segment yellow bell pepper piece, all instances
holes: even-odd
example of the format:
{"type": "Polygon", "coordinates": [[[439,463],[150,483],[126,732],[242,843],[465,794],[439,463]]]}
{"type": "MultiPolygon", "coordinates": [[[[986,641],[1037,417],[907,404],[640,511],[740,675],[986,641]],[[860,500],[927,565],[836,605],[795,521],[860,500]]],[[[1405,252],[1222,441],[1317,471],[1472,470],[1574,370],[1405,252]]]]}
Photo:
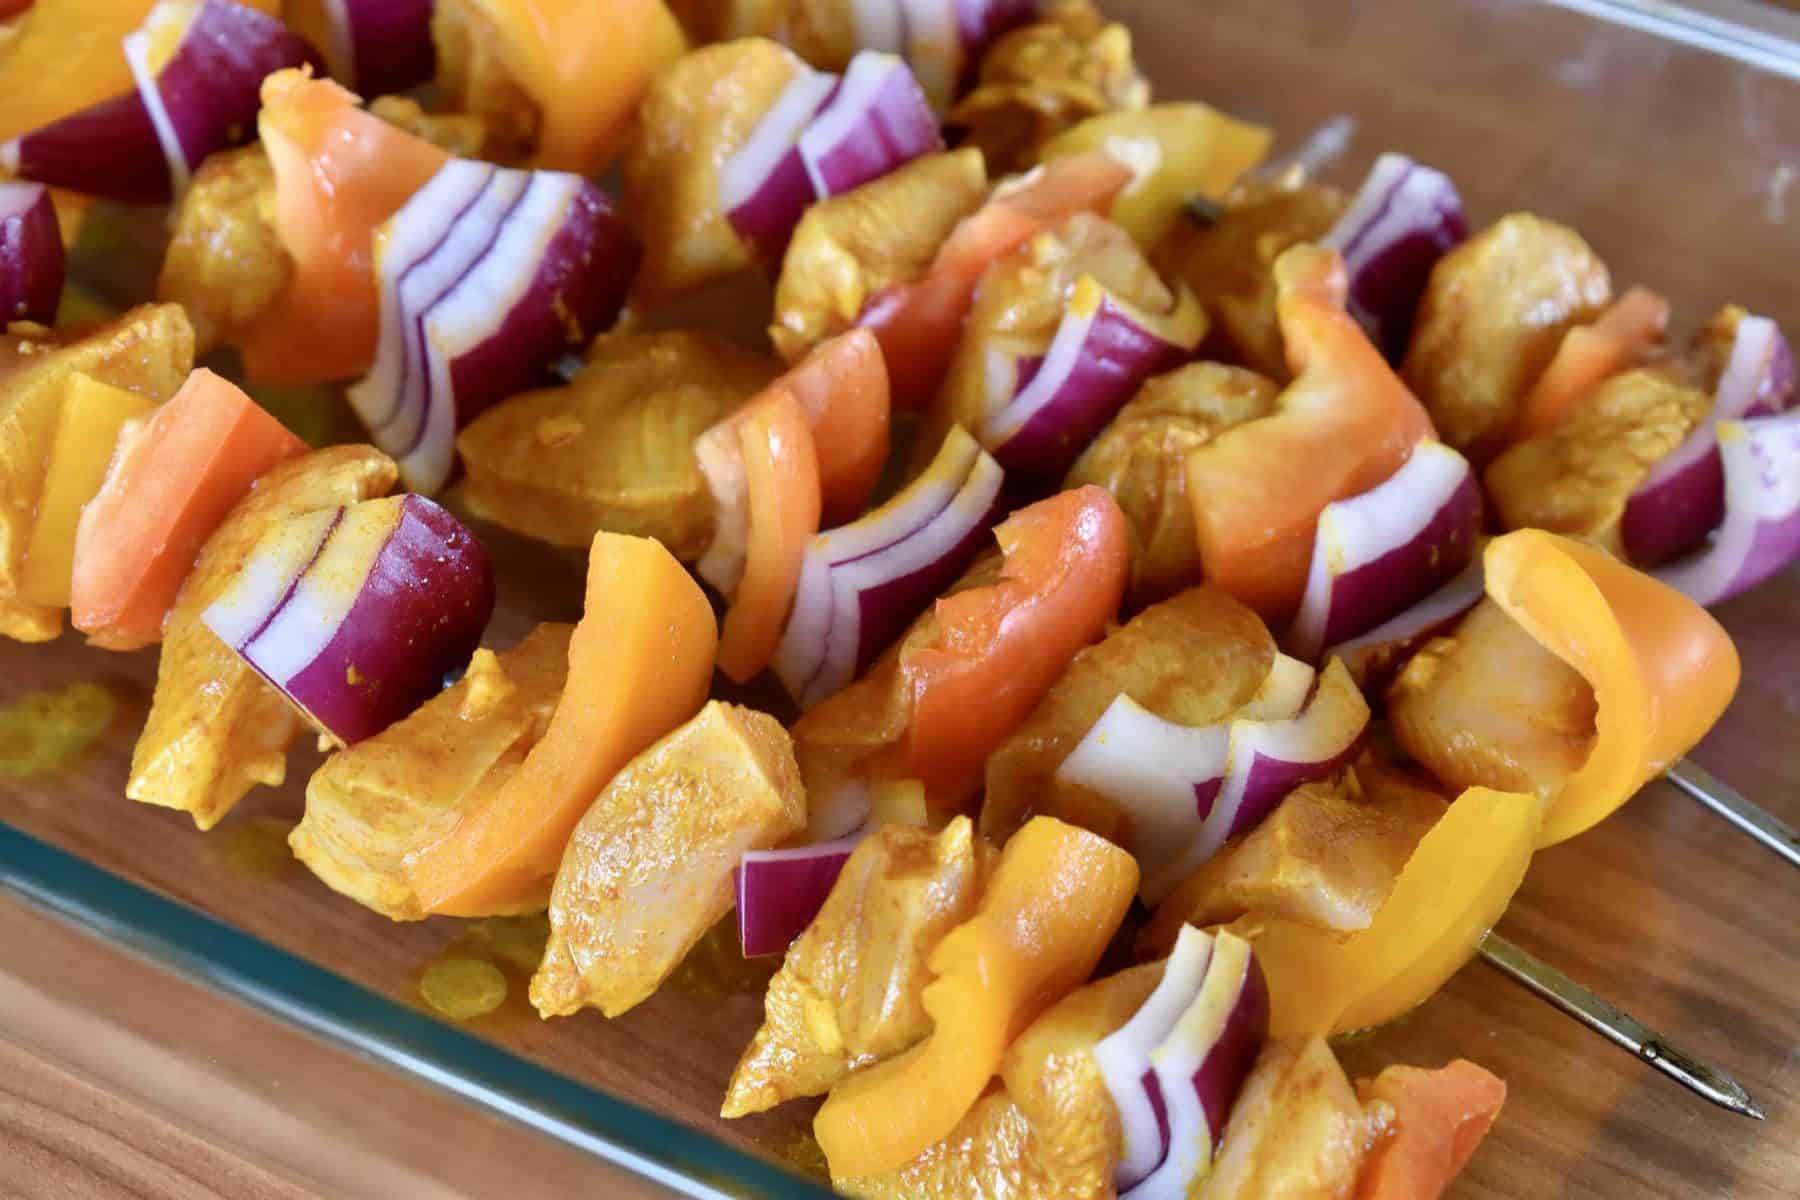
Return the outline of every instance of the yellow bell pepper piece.
{"type": "Polygon", "coordinates": [[[1287,919],[1251,914],[1233,923],[1230,930],[1251,941],[1268,983],[1271,1005],[1270,1038],[1326,1036],[1380,1024],[1403,1014],[1427,999],[1472,956],[1479,942],[1505,910],[1524,877],[1538,834],[1541,807],[1533,795],[1472,788],[1463,794],[1418,845],[1368,928],[1348,936],[1287,919]]]}
{"type": "Polygon", "coordinates": [[[1175,225],[1186,202],[1197,196],[1220,200],[1244,172],[1255,166],[1265,157],[1273,135],[1269,129],[1233,119],[1202,103],[1167,103],[1140,109],[1109,112],[1086,119],[1052,139],[1040,152],[1040,162],[1068,154],[1097,150],[1132,170],[1134,179],[1113,203],[1110,215],[1148,253],[1175,225]]]}
{"type": "Polygon", "coordinates": [[[1523,529],[1491,541],[1484,555],[1487,592],[1507,614],[1584,678],[1595,691],[1597,737],[1588,759],[1549,800],[1538,844],[1546,847],[1578,834],[1602,820],[1700,740],[1728,706],[1740,679],[1740,661],[1727,633],[1704,609],[1677,591],[1587,545],[1539,530],[1523,529]]]}
{"type": "Polygon", "coordinates": [[[835,1178],[867,1176],[901,1167],[949,1134],[980,1097],[1012,1041],[1044,1010],[1088,978],[1137,891],[1138,869],[1131,856],[1100,837],[1046,816],[1028,822],[1007,844],[976,915],[947,934],[928,960],[935,979],[923,993],[923,1005],[935,1024],[931,1037],[909,1050],[848,1077],[835,1087],[816,1117],[814,1130],[835,1178]]]}
{"type": "Polygon", "coordinates": [[[29,602],[63,609],[69,605],[76,529],[84,505],[98,493],[125,423],[146,416],[157,407],[156,400],[76,373],[67,385],[20,583],[20,596],[29,602]]]}

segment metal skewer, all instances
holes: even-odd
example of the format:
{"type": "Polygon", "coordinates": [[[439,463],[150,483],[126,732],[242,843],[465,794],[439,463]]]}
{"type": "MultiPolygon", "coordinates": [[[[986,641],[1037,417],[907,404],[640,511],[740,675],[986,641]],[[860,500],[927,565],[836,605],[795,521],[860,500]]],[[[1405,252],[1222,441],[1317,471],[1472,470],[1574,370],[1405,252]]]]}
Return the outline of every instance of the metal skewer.
{"type": "Polygon", "coordinates": [[[1754,803],[1733,788],[1690,760],[1681,759],[1668,769],[1665,776],[1679,788],[1721,816],[1793,866],[1800,867],[1800,832],[1754,803]]]}
{"type": "Polygon", "coordinates": [[[1491,966],[1594,1031],[1711,1102],[1734,1113],[1761,1121],[1766,1118],[1763,1110],[1733,1078],[1643,1024],[1566,975],[1491,931],[1479,946],[1481,957],[1491,966]]]}

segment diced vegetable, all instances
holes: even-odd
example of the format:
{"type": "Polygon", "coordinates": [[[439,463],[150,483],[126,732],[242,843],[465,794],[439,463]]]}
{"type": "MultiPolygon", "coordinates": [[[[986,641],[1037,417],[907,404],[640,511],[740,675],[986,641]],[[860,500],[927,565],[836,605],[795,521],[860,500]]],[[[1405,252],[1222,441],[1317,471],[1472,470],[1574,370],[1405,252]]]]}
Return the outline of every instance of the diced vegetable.
{"type": "Polygon", "coordinates": [[[1039,817],[1009,841],[975,915],[941,941],[928,960],[936,979],[924,991],[923,1004],[935,1024],[930,1038],[913,1049],[849,1076],[834,1087],[813,1127],[835,1177],[867,1175],[900,1167],[946,1135],[978,1099],[1010,1044],[1048,1005],[1087,978],[1126,911],[1136,884],[1136,870],[1128,855],[1094,835],[1039,817]],[[1080,880],[1078,901],[1070,890],[1080,880]]]}
{"type": "Polygon", "coordinates": [[[974,440],[959,428],[951,434],[929,468],[882,506],[848,525],[820,534],[807,544],[792,613],[775,657],[775,668],[790,696],[808,708],[848,686],[854,677],[873,663],[910,621],[965,569],[981,546],[1000,502],[1002,471],[974,440]]]}
{"type": "Polygon", "coordinates": [[[1725,501],[1723,521],[1709,544],[1688,558],[1657,568],[1656,577],[1700,604],[1713,606],[1765,581],[1800,556],[1800,413],[1791,412],[1780,415],[1716,423],[1715,430],[1724,479],[1725,501]]]}
{"type": "Polygon", "coordinates": [[[1308,579],[1296,618],[1283,640],[1288,650],[1301,659],[1318,662],[1323,648],[1365,634],[1436,592],[1467,567],[1474,557],[1481,519],[1481,494],[1466,458],[1439,442],[1423,442],[1389,479],[1364,494],[1327,504],[1320,516],[1308,579]]]}
{"type": "Polygon", "coordinates": [[[531,981],[530,998],[542,1017],[568,1015],[590,1004],[613,1018],[649,997],[695,944],[733,905],[732,871],[744,853],[781,842],[805,827],[805,797],[786,731],[771,716],[712,700],[691,720],[636,757],[606,786],[575,828],[562,859],[550,901],[551,931],[543,962],[531,981]]]}
{"type": "Polygon", "coordinates": [[[406,91],[430,79],[436,63],[430,25],[434,0],[285,0],[282,17],[324,54],[331,76],[362,95],[378,96],[406,91]]]}
{"type": "Polygon", "coordinates": [[[157,405],[152,398],[78,374],[67,382],[19,586],[20,597],[30,603],[62,609],[70,604],[76,534],[82,507],[100,491],[112,454],[128,424],[147,418],[157,405]]]}
{"type": "Polygon", "coordinates": [[[397,478],[397,467],[384,455],[369,446],[337,446],[288,460],[264,474],[207,540],[167,622],[148,721],[134,749],[126,793],[133,800],[189,813],[199,829],[213,828],[254,785],[278,786],[285,778],[287,748],[300,734],[305,724],[293,706],[203,624],[199,615],[237,579],[243,562],[269,529],[312,512],[331,510],[387,493],[397,478]]]}
{"type": "Polygon", "coordinates": [[[204,368],[194,372],[176,395],[120,445],[100,490],[82,512],[76,537],[71,590],[72,623],[94,643],[110,649],[131,649],[161,641],[166,618],[205,541],[262,474],[283,460],[306,453],[308,448],[235,386],[204,368]]]}
{"type": "Polygon", "coordinates": [[[275,224],[282,244],[294,262],[294,276],[280,297],[240,339],[247,375],[256,385],[299,385],[356,377],[373,362],[380,324],[379,295],[372,270],[374,232],[447,163],[448,153],[357,108],[356,97],[330,81],[308,79],[299,71],[281,71],[263,80],[258,130],[276,177],[275,224]]]}
{"type": "Polygon", "coordinates": [[[1372,630],[1325,649],[1320,660],[1341,659],[1356,682],[1368,692],[1382,691],[1392,675],[1417,648],[1459,619],[1482,598],[1483,580],[1480,554],[1476,554],[1465,569],[1436,591],[1372,630]]]}
{"type": "Polygon", "coordinates": [[[737,914],[741,949],[745,958],[784,953],[792,941],[806,929],[816,917],[857,845],[862,841],[866,833],[858,832],[830,842],[778,850],[754,850],[745,853],[734,873],[737,914]]]}
{"type": "Polygon", "coordinates": [[[567,687],[544,735],[511,776],[444,837],[408,860],[409,879],[425,912],[475,917],[513,911],[543,899],[575,826],[613,775],[647,746],[699,709],[712,675],[716,631],[714,615],[701,589],[665,549],[648,539],[598,533],[590,553],[585,610],[571,641],[567,687]]]}
{"type": "Polygon", "coordinates": [[[0,182],[0,330],[14,321],[29,321],[47,326],[53,323],[63,287],[65,269],[64,246],[50,189],[41,184],[0,182]]]}
{"type": "Polygon", "coordinates": [[[546,171],[521,172],[461,159],[448,163],[383,226],[376,258],[382,330],[370,374],[350,390],[350,400],[378,445],[397,457],[407,486],[427,494],[442,489],[454,469],[456,432],[491,405],[540,381],[552,363],[612,323],[623,303],[639,254],[637,244],[596,186],[572,174],[546,171]]]}
{"type": "Polygon", "coordinates": [[[327,759],[307,782],[305,814],[288,838],[293,854],[334,890],[396,921],[418,920],[426,915],[407,879],[408,855],[446,835],[465,814],[491,794],[541,737],[566,683],[571,625],[544,624],[502,655],[479,648],[458,680],[389,728],[327,759]]]}
{"type": "MultiPolygon", "coordinates": [[[[20,24],[18,39],[0,55],[0,94],[8,97],[4,109],[0,109],[0,142],[9,141],[132,89],[131,69],[119,51],[121,39],[138,26],[154,5],[154,0],[65,0],[47,14],[42,10],[20,24]]],[[[267,0],[255,7],[271,8],[267,0]]]]}
{"type": "Polygon", "coordinates": [[[1386,1127],[1374,1142],[1357,1181],[1355,1200],[1437,1200],[1459,1173],[1485,1137],[1506,1100],[1506,1083],[1476,1064],[1459,1059],[1435,1071],[1400,1065],[1388,1066],[1372,1081],[1359,1081],[1358,1095],[1367,1108],[1385,1104],[1393,1111],[1386,1127]]]}
{"type": "Polygon", "coordinates": [[[1390,360],[1398,360],[1405,351],[1419,300],[1437,261],[1468,234],[1460,195],[1448,175],[1389,151],[1377,159],[1347,212],[1318,244],[1343,256],[1349,276],[1348,308],[1390,360]]]}
{"type": "Polygon", "coordinates": [[[481,542],[446,510],[426,498],[412,494],[314,513],[274,527],[246,558],[239,578],[202,613],[201,620],[339,745],[351,745],[375,735],[440,691],[446,676],[465,667],[492,615],[496,589],[490,561],[481,542]]]}
{"type": "Polygon", "coordinates": [[[1590,325],[1578,325],[1568,330],[1550,363],[1521,401],[1512,437],[1519,441],[1545,432],[1560,424],[1607,378],[1648,358],[1660,345],[1669,314],[1668,300],[1646,288],[1633,286],[1590,325]]]}
{"type": "Polygon", "coordinates": [[[1341,259],[1312,247],[1295,247],[1277,262],[1280,322],[1295,379],[1281,395],[1276,414],[1232,428],[1187,456],[1188,481],[1205,576],[1271,621],[1283,621],[1295,611],[1303,594],[1320,514],[1329,503],[1367,491],[1391,476],[1434,430],[1423,409],[1344,310],[1347,278],[1341,259]]]}
{"type": "Polygon", "coordinates": [[[1040,162],[1075,153],[1100,151],[1129,168],[1134,176],[1115,201],[1109,215],[1149,253],[1183,217],[1184,206],[1195,197],[1221,200],[1239,178],[1263,159],[1272,138],[1270,129],[1237,120],[1200,103],[1163,103],[1144,108],[1103,113],[1087,118],[1046,143],[1040,152],[1040,162]]]}

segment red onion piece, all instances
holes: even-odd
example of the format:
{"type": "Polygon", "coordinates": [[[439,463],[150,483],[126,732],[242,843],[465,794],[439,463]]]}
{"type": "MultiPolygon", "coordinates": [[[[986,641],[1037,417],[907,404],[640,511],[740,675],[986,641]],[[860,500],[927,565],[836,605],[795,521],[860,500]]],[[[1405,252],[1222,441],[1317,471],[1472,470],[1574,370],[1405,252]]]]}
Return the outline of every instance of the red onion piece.
{"type": "Polygon", "coordinates": [[[496,589],[488,555],[474,535],[443,508],[422,496],[404,495],[306,515],[277,526],[257,544],[234,583],[201,615],[204,623],[336,741],[348,745],[378,733],[439,691],[445,674],[467,664],[492,613],[496,589]]]}
{"type": "Polygon", "coordinates": [[[1722,602],[1764,581],[1800,556],[1800,411],[1739,421],[1720,421],[1715,427],[1725,486],[1724,519],[1708,546],[1691,557],[1654,571],[1655,576],[1705,606],[1722,602]]]}
{"type": "Polygon", "coordinates": [[[1145,898],[1154,904],[1180,879],[1160,887],[1160,882],[1199,839],[1223,789],[1239,728],[1292,719],[1303,710],[1317,680],[1310,665],[1279,654],[1255,696],[1231,717],[1204,727],[1183,726],[1149,712],[1125,694],[1118,695],[1055,772],[1058,779],[1088,788],[1112,801],[1128,819],[1127,849],[1139,863],[1145,898]],[[1148,890],[1151,880],[1160,881],[1157,895],[1148,890]]]}
{"type": "Polygon", "coordinates": [[[1461,197],[1448,175],[1390,151],[1379,156],[1350,207],[1320,244],[1343,255],[1349,276],[1348,308],[1390,359],[1398,359],[1405,350],[1417,306],[1436,261],[1468,235],[1461,197]]]}
{"type": "Polygon", "coordinates": [[[996,361],[989,371],[988,415],[978,434],[1006,471],[1058,479],[1148,377],[1176,366],[1193,351],[1205,326],[1198,304],[1184,288],[1169,315],[1154,315],[1113,296],[1095,279],[1086,275],[1078,281],[1048,350],[1041,359],[1020,359],[1010,365],[996,361]]]}
{"type": "Polygon", "coordinates": [[[387,225],[388,243],[376,267],[382,302],[382,334],[371,373],[351,389],[352,404],[370,425],[374,442],[398,459],[407,487],[433,493],[447,483],[454,469],[456,432],[487,407],[541,381],[565,352],[582,344],[617,317],[639,258],[639,245],[594,185],[570,173],[513,171],[453,160],[408,202],[387,225]]]}
{"type": "Polygon", "coordinates": [[[836,90],[838,77],[802,67],[743,144],[720,168],[720,201],[729,222],[765,265],[778,264],[801,217],[817,197],[799,154],[798,141],[803,131],[836,90]]]}
{"type": "Polygon", "coordinates": [[[59,226],[49,189],[43,184],[0,182],[0,330],[13,321],[31,321],[47,326],[53,324],[65,277],[65,255],[59,226]]]}
{"type": "Polygon", "coordinates": [[[1209,1170],[1225,1129],[1230,1110],[1268,1035],[1270,1012],[1268,986],[1249,942],[1223,929],[1216,934],[1204,979],[1196,996],[1149,1059],[1167,1126],[1169,1151],[1158,1167],[1139,1183],[1120,1192],[1121,1200],[1184,1200],[1193,1193],[1194,1186],[1209,1170]]]}
{"type": "Polygon", "coordinates": [[[1212,956],[1213,938],[1193,925],[1182,928],[1155,990],[1123,1026],[1096,1044],[1093,1054],[1120,1116],[1123,1147],[1115,1175],[1115,1187],[1122,1194],[1149,1176],[1168,1156],[1170,1133],[1168,1110],[1151,1060],[1156,1049],[1162,1045],[1201,991],[1212,956]]]}
{"type": "Polygon", "coordinates": [[[154,126],[140,96],[134,91],[92,106],[0,145],[0,171],[73,191],[127,202],[160,203],[172,198],[168,162],[154,126]]]}
{"type": "Polygon", "coordinates": [[[1364,634],[1437,590],[1466,567],[1473,557],[1481,516],[1480,492],[1466,458],[1439,442],[1423,442],[1393,476],[1368,492],[1328,505],[1321,513],[1307,586],[1295,619],[1284,641],[1286,651],[1306,661],[1317,661],[1323,647],[1364,634]]]}
{"type": "Polygon", "coordinates": [[[823,906],[850,855],[867,831],[862,830],[834,841],[791,849],[747,851],[734,873],[737,912],[742,953],[746,958],[782,953],[807,928],[823,906]]]}
{"type": "Polygon", "coordinates": [[[1380,691],[1417,648],[1450,628],[1484,596],[1484,577],[1480,556],[1475,554],[1463,571],[1426,598],[1370,631],[1325,649],[1321,660],[1340,659],[1364,692],[1380,691]]]}
{"type": "Polygon", "coordinates": [[[981,54],[992,41],[1001,35],[1030,21],[1038,14],[1038,0],[955,0],[958,31],[963,43],[968,61],[972,64],[978,63],[981,54]]]}
{"type": "Polygon", "coordinates": [[[1791,348],[1775,322],[1763,316],[1744,316],[1739,320],[1727,364],[1717,384],[1710,414],[1667,456],[1657,463],[1628,499],[1619,528],[1628,559],[1637,564],[1652,567],[1698,545],[1725,517],[1726,485],[1715,428],[1720,423],[1781,412],[1792,402],[1795,392],[1795,363],[1791,348]]]}
{"type": "Polygon", "coordinates": [[[961,427],[954,428],[928,469],[889,501],[853,523],[816,535],[808,545],[792,612],[772,664],[783,685],[802,708],[810,707],[848,685],[959,575],[989,538],[988,531],[999,510],[1003,471],[961,427]]]}
{"type": "Polygon", "coordinates": [[[432,78],[436,68],[435,50],[430,30],[433,0],[322,0],[331,44],[326,49],[334,76],[358,93],[371,96],[403,92],[432,78]]]}

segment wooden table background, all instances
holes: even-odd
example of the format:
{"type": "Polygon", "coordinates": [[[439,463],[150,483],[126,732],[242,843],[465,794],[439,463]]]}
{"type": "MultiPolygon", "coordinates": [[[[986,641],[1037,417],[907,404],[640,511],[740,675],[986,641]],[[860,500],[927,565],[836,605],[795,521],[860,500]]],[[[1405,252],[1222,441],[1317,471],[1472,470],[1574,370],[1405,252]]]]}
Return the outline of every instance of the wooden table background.
{"type": "MultiPolygon", "coordinates": [[[[1112,0],[1139,33],[1139,53],[1164,96],[1199,96],[1293,134],[1341,110],[1357,113],[1363,129],[1344,179],[1390,144],[1452,171],[1478,219],[1526,206],[1578,225],[1625,280],[1646,282],[1677,298],[1689,325],[1729,297],[1800,327],[1793,273],[1800,236],[1800,197],[1786,193],[1800,167],[1800,86],[1540,5],[1388,0],[1351,6],[1284,0],[1238,5],[1112,0]]],[[[1454,1193],[1460,1197],[1790,1197],[1800,1179],[1800,1017],[1796,1016],[1800,930],[1791,915],[1800,877],[1665,785],[1656,785],[1598,831],[1541,855],[1501,930],[1741,1078],[1771,1114],[1761,1127],[1710,1108],[1476,964],[1422,1010],[1343,1052],[1354,1070],[1469,1056],[1503,1074],[1513,1091],[1504,1117],[1454,1193]]],[[[627,1198],[643,1191],[576,1153],[476,1114],[6,903],[0,907],[0,1194],[29,1196],[564,1195],[578,1188],[627,1198]]],[[[107,656],[66,641],[49,648],[0,643],[0,704],[34,689],[101,677],[127,710],[96,750],[57,779],[0,782],[0,817],[398,997],[412,997],[420,968],[458,935],[448,921],[396,928],[332,895],[291,864],[246,872],[228,848],[266,823],[293,820],[310,756],[297,754],[290,788],[257,796],[208,839],[176,815],[126,803],[121,781],[154,670],[152,655],[107,656]]],[[[731,1064],[759,1017],[758,997],[710,990],[703,981],[672,989],[615,1023],[591,1016],[541,1025],[515,1002],[474,1028],[512,1048],[766,1154],[778,1154],[805,1128],[805,1106],[730,1126],[711,1118],[731,1064]]],[[[1723,611],[1746,659],[1746,688],[1695,758],[1792,821],[1799,821],[1800,575],[1792,574],[1723,611]]],[[[568,558],[495,535],[506,570],[496,641],[504,645],[537,620],[571,617],[579,569],[568,558]]]]}

